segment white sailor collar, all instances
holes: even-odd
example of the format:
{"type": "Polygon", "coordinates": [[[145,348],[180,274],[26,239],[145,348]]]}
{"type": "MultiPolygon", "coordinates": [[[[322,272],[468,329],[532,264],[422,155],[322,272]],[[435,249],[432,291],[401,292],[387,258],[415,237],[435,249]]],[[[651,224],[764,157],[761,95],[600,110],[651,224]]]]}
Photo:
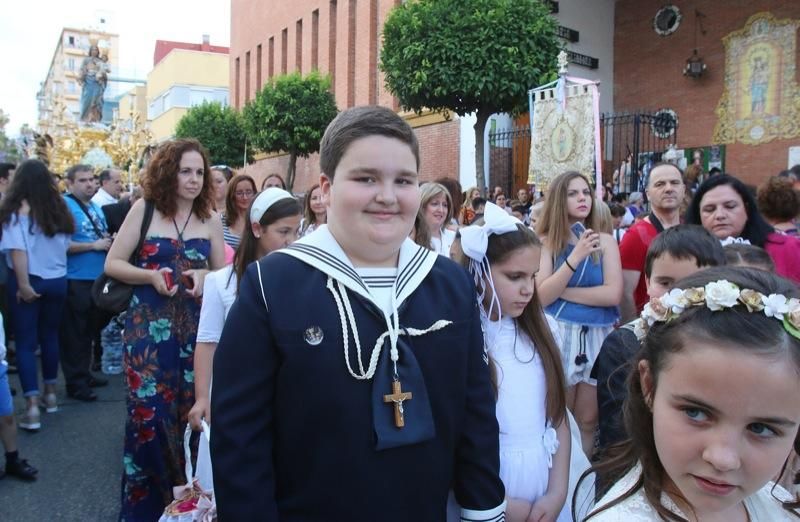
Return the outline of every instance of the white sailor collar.
{"type": "MultiPolygon", "coordinates": [[[[298,240],[288,247],[276,252],[289,255],[306,263],[321,271],[333,279],[341,283],[350,290],[371,301],[381,310],[380,305],[361,278],[350,260],[326,225],[321,225],[312,233],[298,240]]],[[[400,306],[419,286],[431,270],[437,258],[438,254],[415,243],[407,237],[400,247],[397,275],[394,288],[396,305],[400,306]]]]}

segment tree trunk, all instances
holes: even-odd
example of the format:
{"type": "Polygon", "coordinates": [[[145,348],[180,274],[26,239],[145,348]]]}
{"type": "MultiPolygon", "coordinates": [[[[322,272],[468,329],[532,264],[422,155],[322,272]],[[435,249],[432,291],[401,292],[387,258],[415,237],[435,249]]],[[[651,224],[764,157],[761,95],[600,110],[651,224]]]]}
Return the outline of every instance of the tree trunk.
{"type": "Polygon", "coordinates": [[[295,179],[296,167],[297,157],[296,153],[292,152],[291,151],[290,155],[286,181],[287,191],[292,192],[295,179]]]}
{"type": "Polygon", "coordinates": [[[485,198],[490,192],[487,190],[484,172],[484,133],[486,124],[491,114],[484,109],[479,109],[476,114],[476,122],[474,126],[475,134],[475,154],[476,176],[477,185],[480,192],[485,198]]]}

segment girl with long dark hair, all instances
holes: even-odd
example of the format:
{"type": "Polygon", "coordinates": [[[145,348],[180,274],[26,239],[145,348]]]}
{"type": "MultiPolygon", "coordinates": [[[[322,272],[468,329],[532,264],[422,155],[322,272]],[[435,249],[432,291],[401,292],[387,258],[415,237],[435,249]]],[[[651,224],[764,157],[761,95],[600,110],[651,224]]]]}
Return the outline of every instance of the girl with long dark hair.
{"type": "Polygon", "coordinates": [[[21,428],[35,431],[41,427],[39,406],[40,402],[35,351],[38,345],[41,349],[44,395],[41,402],[48,412],[57,412],[56,385],[59,360],[58,331],[67,290],[67,251],[75,225],[71,214],[57,188],[52,175],[45,164],[38,160],[27,160],[20,165],[7,192],[3,196],[0,206],[0,222],[2,229],[0,248],[5,254],[10,271],[6,287],[12,326],[16,339],[17,358],[21,384],[26,400],[26,409],[19,423],[21,428]]]}

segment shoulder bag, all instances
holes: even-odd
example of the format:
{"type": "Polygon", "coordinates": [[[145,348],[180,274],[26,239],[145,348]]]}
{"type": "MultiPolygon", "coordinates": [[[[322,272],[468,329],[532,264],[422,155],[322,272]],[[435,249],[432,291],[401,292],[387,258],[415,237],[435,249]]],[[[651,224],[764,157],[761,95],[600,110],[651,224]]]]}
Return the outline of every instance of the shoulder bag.
{"type": "MultiPolygon", "coordinates": [[[[127,284],[109,276],[104,272],[94,281],[91,291],[93,301],[98,308],[117,314],[127,309],[129,303],[133,294],[133,285],[127,284]]],[[[148,229],[152,220],[154,209],[154,204],[150,201],[145,201],[145,209],[138,242],[129,260],[130,264],[135,264],[136,259],[142,247],[148,229]]]]}

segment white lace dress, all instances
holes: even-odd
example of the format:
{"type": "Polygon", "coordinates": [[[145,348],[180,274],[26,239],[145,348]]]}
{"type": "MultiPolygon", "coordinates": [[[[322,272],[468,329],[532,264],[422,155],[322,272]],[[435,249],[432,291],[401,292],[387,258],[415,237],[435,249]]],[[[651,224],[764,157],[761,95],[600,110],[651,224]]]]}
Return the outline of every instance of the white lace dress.
{"type": "MultiPolygon", "coordinates": [[[[796,521],[798,519],[782,508],[778,499],[785,501],[792,501],[791,496],[784,489],[769,482],[761,489],[744,500],[744,504],[752,522],[771,522],[796,521]]],[[[590,518],[588,522],[662,522],[661,518],[645,496],[644,490],[640,488],[634,494],[618,504],[590,518]]],[[[638,464],[615,484],[611,488],[597,504],[597,509],[620,497],[634,485],[641,472],[641,466],[638,464]]],[[[666,494],[662,494],[662,505],[683,518],[688,518],[666,494]]]]}

